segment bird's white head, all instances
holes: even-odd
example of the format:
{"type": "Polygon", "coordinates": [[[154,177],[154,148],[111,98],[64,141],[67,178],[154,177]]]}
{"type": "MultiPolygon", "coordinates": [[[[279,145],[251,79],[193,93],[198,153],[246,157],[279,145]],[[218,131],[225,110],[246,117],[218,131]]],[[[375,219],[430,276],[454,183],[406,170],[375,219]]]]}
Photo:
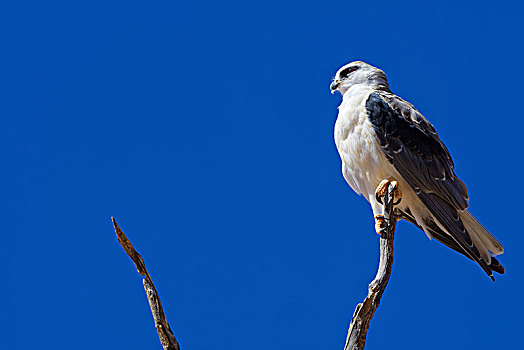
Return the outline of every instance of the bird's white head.
{"type": "Polygon", "coordinates": [[[389,87],[385,73],[380,69],[361,61],[355,61],[341,67],[337,72],[334,79],[331,84],[330,87],[331,92],[339,91],[343,95],[351,87],[357,85],[363,85],[368,86],[374,89],[383,90],[389,90],[389,87]]]}

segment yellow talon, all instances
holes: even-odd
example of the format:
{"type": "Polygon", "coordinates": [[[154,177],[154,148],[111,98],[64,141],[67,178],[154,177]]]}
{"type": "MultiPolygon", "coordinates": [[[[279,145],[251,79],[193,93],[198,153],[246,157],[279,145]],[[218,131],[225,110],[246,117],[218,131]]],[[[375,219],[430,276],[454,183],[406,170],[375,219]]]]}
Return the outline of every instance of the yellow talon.
{"type": "Polygon", "coordinates": [[[386,194],[388,190],[389,184],[393,184],[395,186],[395,190],[393,194],[396,201],[394,204],[398,204],[399,203],[402,196],[402,194],[399,188],[398,183],[397,181],[392,178],[387,178],[389,179],[382,180],[380,184],[378,185],[376,190],[375,193],[376,199],[380,204],[384,204],[382,199],[386,194]]]}
{"type": "Polygon", "coordinates": [[[375,218],[375,229],[377,234],[381,235],[384,230],[386,229],[387,225],[386,226],[386,221],[383,215],[376,215],[375,218]]]}

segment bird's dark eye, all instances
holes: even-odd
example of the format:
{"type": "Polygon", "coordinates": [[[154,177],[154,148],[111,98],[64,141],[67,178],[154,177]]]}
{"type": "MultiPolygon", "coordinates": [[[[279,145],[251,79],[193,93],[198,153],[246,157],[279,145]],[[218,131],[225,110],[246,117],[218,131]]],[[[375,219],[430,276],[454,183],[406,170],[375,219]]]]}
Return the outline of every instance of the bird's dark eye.
{"type": "Polygon", "coordinates": [[[344,69],[340,72],[339,78],[342,79],[346,78],[350,75],[349,74],[355,71],[360,67],[358,66],[351,66],[344,69]]]}

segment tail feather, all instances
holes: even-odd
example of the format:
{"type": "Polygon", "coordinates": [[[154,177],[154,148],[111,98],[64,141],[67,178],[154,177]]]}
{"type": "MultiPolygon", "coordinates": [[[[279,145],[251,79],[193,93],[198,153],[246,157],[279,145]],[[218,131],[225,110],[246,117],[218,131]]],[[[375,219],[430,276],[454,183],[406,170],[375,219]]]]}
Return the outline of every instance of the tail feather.
{"type": "MultiPolygon", "coordinates": [[[[470,214],[466,212],[466,225],[475,228],[473,229],[468,229],[468,233],[473,232],[471,235],[473,241],[477,247],[482,257],[486,262],[489,269],[500,274],[505,274],[505,269],[494,256],[503,253],[503,246],[470,214]],[[485,243],[486,239],[490,242],[487,244],[485,243]],[[470,221],[471,217],[474,221],[470,221]],[[478,228],[479,225],[481,229],[478,228]]],[[[424,220],[424,227],[420,226],[411,212],[408,209],[402,212],[402,217],[403,219],[412,223],[443,244],[472,260],[474,260],[453,238],[439,227],[432,219],[424,220]]]]}
{"type": "Polygon", "coordinates": [[[505,273],[505,269],[495,257],[492,257],[491,259],[491,263],[489,266],[492,270],[500,274],[504,274],[505,273]]]}
{"type": "Polygon", "coordinates": [[[483,244],[494,256],[502,254],[504,251],[502,244],[489,232],[487,230],[483,225],[479,223],[475,217],[473,217],[469,211],[465,211],[460,214],[462,220],[464,224],[470,228],[468,231],[472,235],[476,235],[483,244]]]}
{"type": "Polygon", "coordinates": [[[468,224],[464,222],[464,227],[465,225],[466,230],[471,238],[474,245],[477,249],[480,255],[488,265],[491,263],[491,256],[489,251],[482,240],[481,240],[475,232],[468,224]]]}

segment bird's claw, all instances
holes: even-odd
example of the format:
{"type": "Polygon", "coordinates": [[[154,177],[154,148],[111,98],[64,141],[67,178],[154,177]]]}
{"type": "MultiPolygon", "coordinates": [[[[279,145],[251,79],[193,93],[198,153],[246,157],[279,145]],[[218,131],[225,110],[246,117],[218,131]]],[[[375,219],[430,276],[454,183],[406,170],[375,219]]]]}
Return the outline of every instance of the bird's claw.
{"type": "MultiPolygon", "coordinates": [[[[401,202],[402,196],[401,192],[398,185],[398,182],[392,178],[389,178],[382,181],[378,186],[375,192],[375,195],[377,202],[384,206],[385,205],[384,200],[385,197],[388,193],[390,185],[393,185],[393,193],[389,194],[392,195],[394,202],[390,204],[394,206],[401,202]]],[[[384,215],[375,215],[375,229],[377,234],[381,235],[387,229],[390,219],[386,219],[384,215]]],[[[399,217],[393,216],[393,220],[399,220],[399,217]]]]}
{"type": "Polygon", "coordinates": [[[382,205],[384,204],[382,200],[382,196],[380,196],[378,190],[377,192],[376,190],[375,195],[377,202],[378,202],[382,205]]]}
{"type": "Polygon", "coordinates": [[[376,233],[380,235],[384,232],[387,227],[387,223],[386,220],[383,215],[376,215],[375,218],[375,229],[376,233]]]}
{"type": "Polygon", "coordinates": [[[380,184],[377,187],[375,194],[376,199],[380,204],[384,205],[383,199],[387,193],[390,184],[394,185],[395,189],[393,194],[394,198],[398,198],[397,199],[393,204],[394,205],[398,205],[401,201],[402,194],[398,186],[398,182],[392,178],[387,178],[389,179],[382,180],[380,184]]]}
{"type": "MultiPolygon", "coordinates": [[[[388,222],[384,215],[376,215],[375,218],[375,229],[377,234],[382,235],[387,228],[388,226],[388,222]]],[[[393,219],[396,223],[400,220],[401,220],[400,216],[394,216],[393,219]]]]}

